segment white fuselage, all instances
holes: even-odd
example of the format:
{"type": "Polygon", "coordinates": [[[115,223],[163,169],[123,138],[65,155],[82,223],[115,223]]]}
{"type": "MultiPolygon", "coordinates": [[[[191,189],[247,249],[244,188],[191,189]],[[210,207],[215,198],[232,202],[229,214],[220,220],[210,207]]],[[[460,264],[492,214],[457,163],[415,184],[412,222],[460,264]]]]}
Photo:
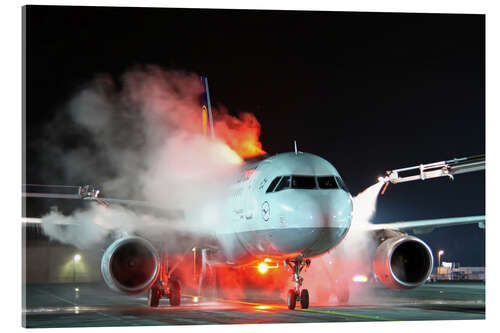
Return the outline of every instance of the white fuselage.
{"type": "Polygon", "coordinates": [[[352,217],[352,197],[348,192],[337,170],[326,160],[316,155],[298,152],[300,153],[284,153],[272,156],[259,162],[244,165],[241,176],[232,187],[229,195],[221,205],[222,221],[214,231],[224,255],[229,262],[238,262],[247,258],[264,257],[275,257],[286,258],[301,254],[307,257],[317,256],[330,250],[341,241],[349,229],[352,217]]]}

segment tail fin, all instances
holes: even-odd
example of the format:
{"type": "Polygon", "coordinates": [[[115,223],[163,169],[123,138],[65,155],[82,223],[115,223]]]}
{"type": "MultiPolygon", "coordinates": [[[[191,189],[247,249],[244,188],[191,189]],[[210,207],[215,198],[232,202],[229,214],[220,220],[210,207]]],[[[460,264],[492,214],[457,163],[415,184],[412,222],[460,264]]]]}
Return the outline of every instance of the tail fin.
{"type": "Polygon", "coordinates": [[[208,86],[208,81],[206,76],[202,75],[201,79],[203,87],[202,102],[202,130],[204,136],[209,136],[214,139],[215,133],[214,135],[213,120],[211,106],[209,91],[208,86]]]}

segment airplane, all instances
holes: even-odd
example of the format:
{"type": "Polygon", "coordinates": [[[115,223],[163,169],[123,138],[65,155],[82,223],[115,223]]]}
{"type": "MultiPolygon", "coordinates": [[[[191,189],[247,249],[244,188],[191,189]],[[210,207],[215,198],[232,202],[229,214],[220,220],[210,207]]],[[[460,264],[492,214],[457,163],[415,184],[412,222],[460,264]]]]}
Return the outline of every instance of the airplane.
{"type": "MultiPolygon", "coordinates": [[[[201,288],[210,271],[210,264],[216,262],[237,267],[258,263],[265,269],[268,262],[282,262],[282,266],[291,274],[295,287],[287,292],[287,308],[293,311],[298,302],[303,309],[309,308],[309,291],[303,288],[302,270],[309,267],[314,259],[332,250],[342,242],[350,230],[353,218],[353,198],[336,168],[328,161],[317,155],[298,151],[295,145],[295,151],[282,153],[271,156],[265,155],[244,162],[238,178],[231,187],[229,195],[216,204],[223,213],[223,219],[214,229],[210,244],[197,244],[202,250],[202,265],[199,284],[201,288]]],[[[171,268],[167,262],[168,249],[158,247],[143,237],[135,235],[122,235],[109,245],[102,256],[101,270],[104,281],[112,289],[121,293],[136,294],[148,291],[148,306],[157,307],[162,297],[168,298],[172,306],[178,306],[181,301],[181,285],[172,275],[176,267],[171,268]]],[[[373,270],[380,282],[390,289],[408,289],[420,286],[429,278],[433,268],[433,253],[427,244],[417,237],[408,234],[403,230],[426,231],[452,225],[477,224],[484,229],[485,216],[426,221],[399,222],[394,224],[370,225],[366,232],[371,232],[378,245],[373,256],[373,270]]],[[[201,76],[204,89],[202,108],[202,126],[204,135],[214,137],[213,124],[207,78],[201,76]]],[[[98,191],[85,186],[84,197],[102,204],[135,204],[131,201],[98,197],[98,191]]],[[[442,174],[449,176],[456,169],[463,174],[467,159],[437,166],[442,174]],[[457,169],[457,162],[463,167],[457,169]]],[[[402,178],[392,173],[383,181],[395,183],[402,178]]],[[[420,167],[421,179],[430,174],[428,169],[420,167]]],[[[195,223],[195,218],[187,211],[185,217],[188,222],[195,223]]],[[[436,166],[432,165],[432,175],[436,176],[436,166]]],[[[473,171],[479,170],[476,158],[473,171]]]]}

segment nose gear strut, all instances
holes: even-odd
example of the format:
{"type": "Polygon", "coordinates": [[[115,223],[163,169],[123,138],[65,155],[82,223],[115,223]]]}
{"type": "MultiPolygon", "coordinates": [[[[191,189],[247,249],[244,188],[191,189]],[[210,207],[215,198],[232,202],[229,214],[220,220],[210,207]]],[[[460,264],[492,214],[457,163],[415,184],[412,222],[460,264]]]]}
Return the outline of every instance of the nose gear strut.
{"type": "Polygon", "coordinates": [[[287,297],[288,308],[292,310],[295,309],[296,302],[299,301],[303,309],[307,309],[309,306],[309,294],[307,289],[301,289],[304,278],[299,275],[305,267],[307,271],[307,269],[311,263],[311,259],[306,259],[301,255],[300,255],[292,259],[288,258],[284,261],[284,265],[288,271],[292,271],[293,275],[292,280],[295,284],[295,289],[289,289],[287,297]]]}

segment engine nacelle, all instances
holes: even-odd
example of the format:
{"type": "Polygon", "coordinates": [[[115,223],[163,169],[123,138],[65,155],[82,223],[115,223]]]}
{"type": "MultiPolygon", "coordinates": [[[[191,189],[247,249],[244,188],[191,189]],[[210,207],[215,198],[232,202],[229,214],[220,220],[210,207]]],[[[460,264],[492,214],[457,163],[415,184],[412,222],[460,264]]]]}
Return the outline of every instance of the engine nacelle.
{"type": "Polygon", "coordinates": [[[135,294],[140,293],[151,287],[158,277],[160,270],[160,261],[158,253],[151,243],[144,239],[139,237],[127,237],[116,240],[106,250],[101,261],[101,273],[108,287],[116,291],[131,294],[135,294]]]}
{"type": "Polygon", "coordinates": [[[373,268],[380,282],[389,288],[396,289],[408,289],[416,287],[424,283],[431,274],[433,266],[433,257],[432,252],[428,246],[421,240],[415,237],[409,236],[404,236],[400,237],[392,237],[385,240],[377,247],[373,261],[373,268]]]}

